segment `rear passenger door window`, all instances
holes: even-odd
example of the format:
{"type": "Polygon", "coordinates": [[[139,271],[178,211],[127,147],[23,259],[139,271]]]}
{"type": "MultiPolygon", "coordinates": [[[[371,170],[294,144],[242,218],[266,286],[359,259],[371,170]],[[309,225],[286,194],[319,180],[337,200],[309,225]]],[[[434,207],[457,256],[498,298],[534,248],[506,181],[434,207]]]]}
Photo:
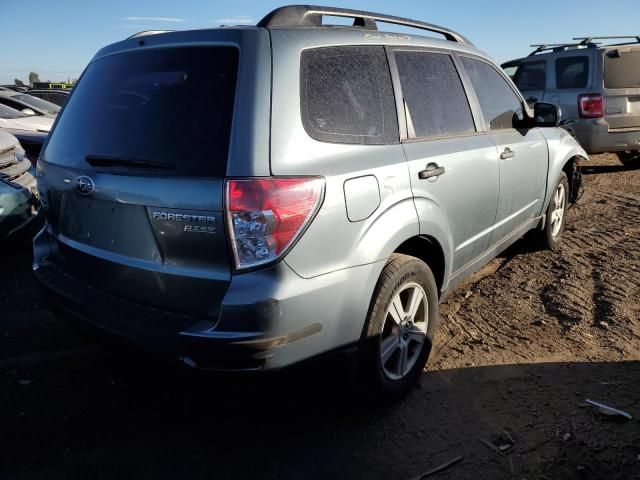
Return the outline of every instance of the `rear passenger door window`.
{"type": "Polygon", "coordinates": [[[409,138],[425,138],[468,134],[476,131],[470,106],[461,80],[451,56],[443,53],[412,51],[395,51],[395,57],[405,106],[408,134],[409,138]]]}
{"type": "Polygon", "coordinates": [[[355,46],[357,47],[334,47],[305,50],[301,57],[301,114],[304,127],[307,133],[316,140],[338,143],[378,145],[383,144],[399,143],[398,122],[390,73],[385,52],[383,47],[355,46]]]}
{"type": "Polygon", "coordinates": [[[556,77],[556,87],[559,89],[573,89],[584,88],[587,86],[588,80],[589,58],[585,56],[576,56],[574,57],[566,57],[558,58],[555,63],[556,77]]]}
{"type": "Polygon", "coordinates": [[[462,57],[461,60],[474,88],[486,123],[490,130],[496,130],[516,128],[518,119],[522,114],[522,105],[520,99],[509,85],[503,76],[498,73],[492,66],[482,61],[467,57],[462,57]]]}

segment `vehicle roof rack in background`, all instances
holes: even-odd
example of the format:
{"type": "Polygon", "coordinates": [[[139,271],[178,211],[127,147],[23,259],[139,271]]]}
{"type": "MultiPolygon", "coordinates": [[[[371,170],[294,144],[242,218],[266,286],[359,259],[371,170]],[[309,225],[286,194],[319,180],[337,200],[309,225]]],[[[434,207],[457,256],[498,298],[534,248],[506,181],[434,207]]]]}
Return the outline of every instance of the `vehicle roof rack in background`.
{"type": "Polygon", "coordinates": [[[640,35],[632,35],[628,36],[603,36],[581,37],[574,37],[573,40],[580,40],[583,42],[591,42],[594,40],[613,40],[632,39],[635,41],[611,45],[611,46],[631,44],[634,43],[640,43],[640,35]]]}
{"type": "Polygon", "coordinates": [[[166,33],[170,32],[174,32],[176,30],[145,30],[147,31],[142,31],[134,34],[128,37],[127,36],[127,40],[151,35],[166,33]]]}
{"type": "Polygon", "coordinates": [[[330,7],[306,5],[292,5],[278,8],[267,15],[256,25],[260,27],[268,28],[277,27],[323,27],[322,16],[328,16],[354,18],[353,26],[370,30],[377,30],[376,21],[428,31],[443,35],[448,40],[463,44],[472,45],[470,41],[460,34],[447,28],[415,20],[399,17],[363,11],[330,7]]]}
{"type": "Polygon", "coordinates": [[[586,38],[581,41],[582,42],[574,43],[543,44],[533,44],[529,46],[536,49],[527,56],[533,56],[537,54],[542,52],[549,51],[558,52],[571,49],[588,48],[597,48],[599,44],[592,42],[592,38],[586,38]]]}

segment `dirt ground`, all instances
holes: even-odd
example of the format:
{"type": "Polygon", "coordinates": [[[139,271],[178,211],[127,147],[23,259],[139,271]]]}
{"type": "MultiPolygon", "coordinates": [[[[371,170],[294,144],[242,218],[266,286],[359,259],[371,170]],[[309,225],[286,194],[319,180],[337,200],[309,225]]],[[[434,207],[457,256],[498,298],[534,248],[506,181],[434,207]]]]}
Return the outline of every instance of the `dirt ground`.
{"type": "Polygon", "coordinates": [[[441,319],[435,351],[419,386],[404,401],[384,406],[349,386],[352,380],[340,360],[322,361],[259,379],[226,379],[172,370],[125,352],[106,349],[83,340],[47,311],[30,275],[29,248],[0,250],[0,479],[196,478],[325,479],[341,478],[412,479],[461,457],[458,462],[425,478],[450,479],[640,479],[640,168],[622,168],[613,156],[595,156],[585,167],[585,192],[579,204],[570,210],[564,242],[556,252],[537,251],[520,242],[453,293],[441,307],[441,319]],[[627,411],[633,419],[606,416],[584,403],[587,398],[627,411]]]}

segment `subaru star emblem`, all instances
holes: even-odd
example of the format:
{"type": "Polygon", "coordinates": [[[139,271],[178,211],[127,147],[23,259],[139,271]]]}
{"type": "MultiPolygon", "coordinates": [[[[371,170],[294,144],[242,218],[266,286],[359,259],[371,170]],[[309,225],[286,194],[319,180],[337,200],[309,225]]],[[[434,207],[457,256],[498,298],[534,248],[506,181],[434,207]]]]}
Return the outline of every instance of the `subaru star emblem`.
{"type": "Polygon", "coordinates": [[[93,192],[95,187],[94,183],[92,179],[86,176],[80,176],[76,179],[75,188],[77,192],[83,195],[89,195],[93,192]]]}

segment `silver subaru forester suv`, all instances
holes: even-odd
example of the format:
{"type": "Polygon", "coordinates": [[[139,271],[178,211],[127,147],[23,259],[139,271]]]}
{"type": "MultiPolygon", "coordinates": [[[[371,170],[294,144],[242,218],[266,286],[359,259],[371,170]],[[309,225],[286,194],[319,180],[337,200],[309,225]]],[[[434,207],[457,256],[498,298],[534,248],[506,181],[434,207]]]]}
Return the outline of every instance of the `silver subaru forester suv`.
{"type": "Polygon", "coordinates": [[[195,367],[220,370],[273,370],[346,346],[359,345],[364,375],[385,394],[403,393],[416,380],[428,359],[436,329],[439,300],[456,285],[532,229],[545,246],[554,247],[561,238],[568,203],[575,201],[581,181],[577,161],[587,157],[583,149],[559,125],[558,107],[543,103],[531,110],[512,83],[491,60],[455,31],[421,22],[365,12],[322,7],[290,6],[273,11],[256,26],[136,35],[100,50],[86,69],[62,111],[38,163],[38,182],[48,224],[34,241],[34,270],[54,310],[64,317],[129,339],[195,367]],[[443,39],[378,31],[385,22],[441,35],[443,39]],[[347,17],[353,26],[325,25],[329,17],[347,17]]]}

